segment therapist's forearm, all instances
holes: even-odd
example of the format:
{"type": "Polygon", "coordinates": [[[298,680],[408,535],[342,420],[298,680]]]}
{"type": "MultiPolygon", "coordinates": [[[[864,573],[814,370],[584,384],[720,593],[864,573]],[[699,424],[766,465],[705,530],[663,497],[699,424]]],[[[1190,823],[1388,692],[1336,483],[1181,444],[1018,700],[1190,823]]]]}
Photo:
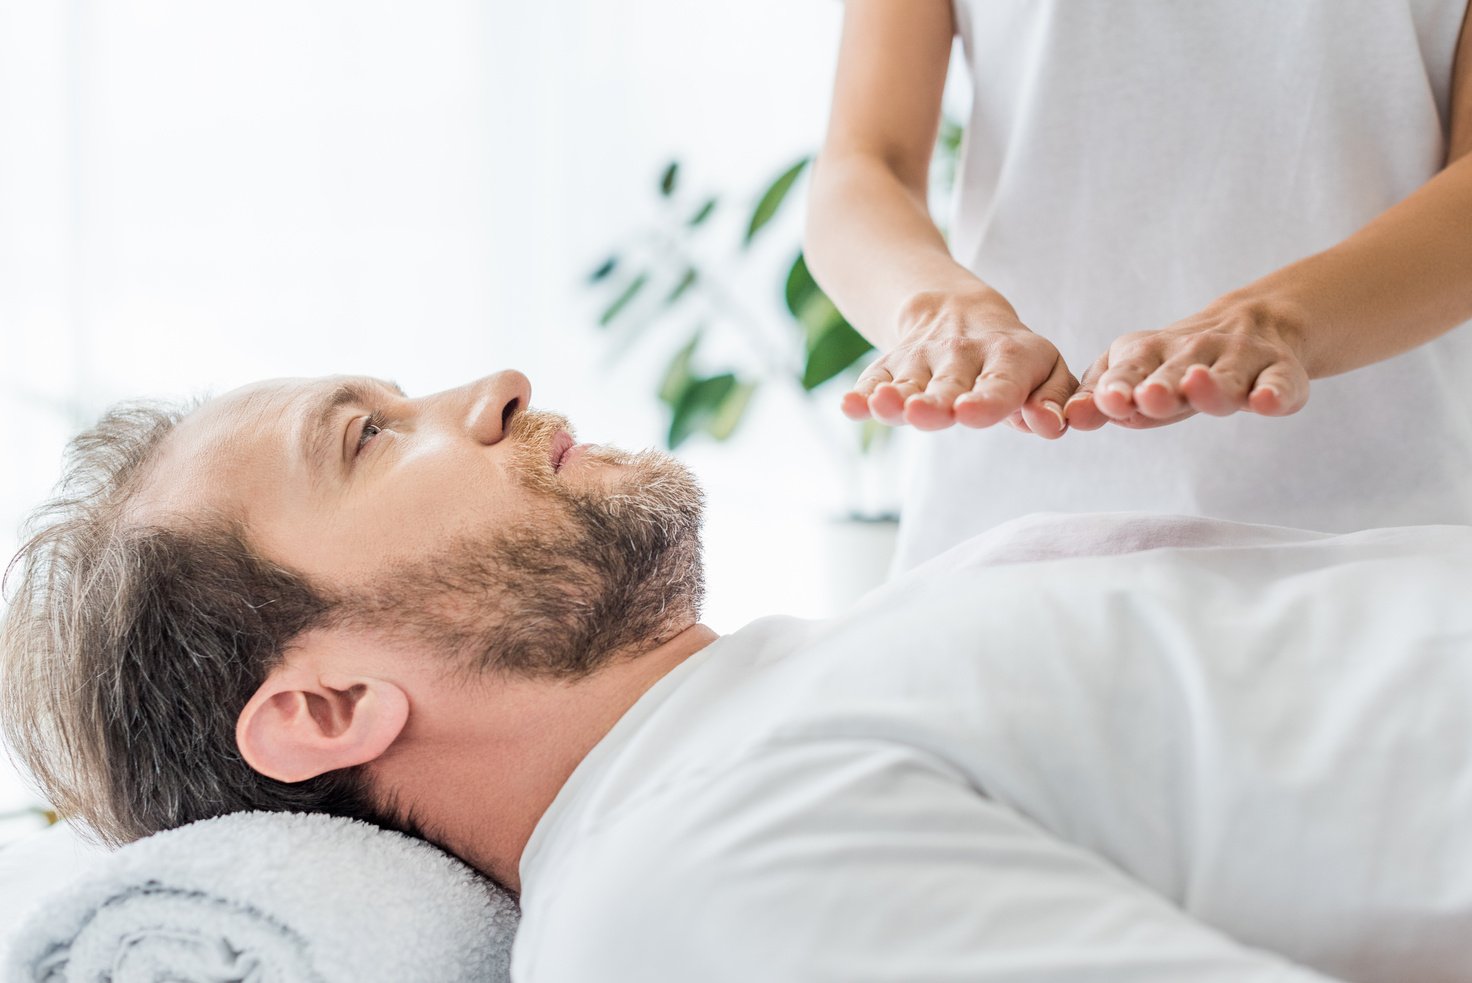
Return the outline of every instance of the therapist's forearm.
{"type": "Polygon", "coordinates": [[[1472,156],[1467,154],[1342,243],[1271,273],[1221,299],[1218,304],[1267,310],[1297,338],[1299,357],[1310,378],[1326,377],[1375,363],[1430,341],[1472,317],[1472,156]]]}
{"type": "Polygon", "coordinates": [[[819,157],[814,173],[804,245],[807,264],[815,279],[858,332],[884,353],[894,348],[915,308],[925,306],[925,298],[940,295],[968,294],[979,307],[994,312],[999,323],[1015,323],[1017,315],[1008,301],[952,258],[920,192],[908,188],[880,159],[860,154],[819,157]]]}

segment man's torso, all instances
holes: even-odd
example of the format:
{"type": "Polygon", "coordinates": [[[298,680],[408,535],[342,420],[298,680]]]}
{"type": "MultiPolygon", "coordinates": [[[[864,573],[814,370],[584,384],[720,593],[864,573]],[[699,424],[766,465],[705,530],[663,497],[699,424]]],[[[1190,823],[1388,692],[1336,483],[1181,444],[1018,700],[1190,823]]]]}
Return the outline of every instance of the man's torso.
{"type": "MultiPolygon", "coordinates": [[[[1464,751],[1472,742],[1472,602],[1472,530],[1446,528],[1300,537],[1266,529],[1253,547],[1217,534],[1198,541],[1219,545],[1037,563],[1007,563],[1008,534],[958,549],[867,597],[847,615],[819,623],[775,615],[719,640],[659,684],[588,758],[540,825],[523,861],[525,932],[555,931],[558,910],[599,874],[585,866],[659,840],[660,857],[696,885],[706,859],[722,872],[722,891],[761,890],[759,881],[730,883],[732,870],[801,863],[833,847],[810,827],[814,811],[837,816],[882,802],[898,826],[926,822],[926,802],[886,791],[876,761],[985,798],[1110,863],[1191,914],[1242,941],[1354,979],[1404,979],[1403,968],[1461,953],[1472,921],[1472,775],[1464,751]]],[[[1059,519],[1052,542],[1084,532],[1084,519],[1059,519]]],[[[895,885],[905,884],[904,856],[895,856],[895,885]]]]}

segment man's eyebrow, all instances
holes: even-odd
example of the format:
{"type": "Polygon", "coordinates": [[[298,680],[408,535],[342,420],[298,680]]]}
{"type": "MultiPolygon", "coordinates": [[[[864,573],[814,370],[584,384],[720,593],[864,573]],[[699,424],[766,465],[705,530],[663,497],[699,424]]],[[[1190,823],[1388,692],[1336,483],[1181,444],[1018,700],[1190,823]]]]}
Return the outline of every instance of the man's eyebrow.
{"type": "Polygon", "coordinates": [[[315,481],[322,477],[324,470],[335,455],[333,451],[334,439],[340,435],[333,424],[339,410],[346,405],[370,406],[385,392],[392,392],[403,399],[408,396],[397,383],[364,377],[345,380],[326,393],[308,410],[301,443],[301,453],[315,481]]]}

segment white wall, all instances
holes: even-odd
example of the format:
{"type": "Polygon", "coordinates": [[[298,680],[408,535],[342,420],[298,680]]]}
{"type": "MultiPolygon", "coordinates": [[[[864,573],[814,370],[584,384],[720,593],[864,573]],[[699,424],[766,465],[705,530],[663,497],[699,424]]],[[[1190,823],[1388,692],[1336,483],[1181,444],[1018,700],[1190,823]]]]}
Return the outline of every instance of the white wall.
{"type": "MultiPolygon", "coordinates": [[[[393,378],[418,394],[509,365],[532,377],[534,403],[568,413],[583,438],[633,448],[657,445],[667,423],[652,391],[677,334],[648,338],[608,370],[609,338],[592,325],[600,303],[582,281],[610,245],[647,219],[660,166],[677,155],[693,188],[727,195],[710,239],[731,243],[763,180],[820,142],[842,9],[837,0],[635,0],[508,4],[464,1],[259,0],[245,5],[176,0],[0,1],[0,414],[0,551],[12,554],[18,521],[56,479],[63,440],[117,397],[217,392],[262,377],[359,371],[393,378]]],[[[695,441],[680,452],[709,488],[707,624],[724,633],[772,611],[814,616],[827,612],[822,519],[844,499],[843,480],[796,396],[773,390],[760,396],[745,430],[727,446],[695,441]]],[[[760,311],[777,310],[780,268],[796,245],[798,208],[792,208],[737,281],[742,298],[760,311]]],[[[828,388],[821,422],[830,436],[852,433],[828,388]]],[[[0,811],[20,800],[14,781],[0,773],[0,811]]],[[[729,340],[710,354],[742,357],[743,343],[729,340]]]]}

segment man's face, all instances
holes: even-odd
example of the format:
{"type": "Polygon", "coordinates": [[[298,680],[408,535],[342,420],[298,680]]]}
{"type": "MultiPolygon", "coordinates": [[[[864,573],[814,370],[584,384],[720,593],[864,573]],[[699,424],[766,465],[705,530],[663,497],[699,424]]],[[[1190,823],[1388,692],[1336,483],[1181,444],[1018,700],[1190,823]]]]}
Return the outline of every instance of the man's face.
{"type": "Polygon", "coordinates": [[[693,622],[704,594],[698,538],[704,498],[693,476],[677,460],[653,450],[636,453],[584,445],[558,469],[553,460],[560,432],[573,433],[566,418],[530,408],[530,383],[518,372],[504,372],[431,396],[410,399],[390,384],[368,379],[275,380],[244,387],[209,402],[186,418],[165,443],[141,500],[145,509],[191,515],[208,508],[245,520],[251,544],[266,558],[290,567],[343,599],[348,617],[387,619],[435,642],[477,649],[469,655],[478,667],[558,674],[588,671],[587,659],[657,637],[662,628],[693,622]]]}

